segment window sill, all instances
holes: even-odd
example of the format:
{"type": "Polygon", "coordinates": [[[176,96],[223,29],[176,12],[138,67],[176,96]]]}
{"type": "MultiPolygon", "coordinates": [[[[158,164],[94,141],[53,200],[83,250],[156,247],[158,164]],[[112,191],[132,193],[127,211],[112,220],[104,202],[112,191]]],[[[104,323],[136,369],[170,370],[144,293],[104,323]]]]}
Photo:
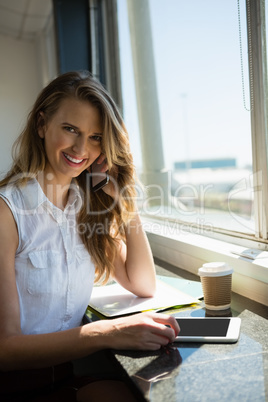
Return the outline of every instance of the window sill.
{"type": "Polygon", "coordinates": [[[240,246],[224,241],[210,238],[203,235],[182,231],[174,230],[161,222],[147,217],[142,217],[143,227],[147,234],[152,250],[154,256],[173,265],[174,266],[197,275],[199,267],[205,262],[220,261],[225,261],[233,267],[234,271],[232,284],[232,288],[234,292],[264,305],[268,306],[268,252],[259,250],[247,249],[247,247],[240,246]],[[244,253],[253,258],[244,257],[242,253],[244,253]]]}

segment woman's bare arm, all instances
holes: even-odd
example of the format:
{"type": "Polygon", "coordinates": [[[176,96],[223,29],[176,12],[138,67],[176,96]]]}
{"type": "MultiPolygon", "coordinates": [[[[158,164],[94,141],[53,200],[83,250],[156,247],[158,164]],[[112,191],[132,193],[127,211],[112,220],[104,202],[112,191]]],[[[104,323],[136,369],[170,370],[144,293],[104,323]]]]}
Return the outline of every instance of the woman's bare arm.
{"type": "Polygon", "coordinates": [[[178,325],[173,317],[161,314],[145,313],[112,320],[101,320],[79,327],[55,333],[26,335],[21,333],[20,322],[20,313],[15,274],[15,255],[18,243],[18,237],[16,225],[11,212],[4,201],[0,198],[0,324],[0,370],[6,371],[10,370],[32,368],[39,368],[57,364],[84,356],[99,350],[107,348],[154,350],[174,340],[179,330],[178,325]]]}
{"type": "Polygon", "coordinates": [[[119,244],[117,256],[115,262],[115,279],[124,287],[140,297],[150,297],[154,295],[156,283],[154,263],[149,243],[145,233],[138,213],[135,213],[134,217],[128,224],[126,228],[126,244],[122,242],[119,244]]]}

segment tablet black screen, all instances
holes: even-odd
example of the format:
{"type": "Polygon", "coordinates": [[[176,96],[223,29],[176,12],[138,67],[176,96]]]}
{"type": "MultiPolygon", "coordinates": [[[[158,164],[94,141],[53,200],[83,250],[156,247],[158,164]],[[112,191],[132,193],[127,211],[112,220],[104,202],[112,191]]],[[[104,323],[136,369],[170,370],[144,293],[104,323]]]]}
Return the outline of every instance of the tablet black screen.
{"type": "Polygon", "coordinates": [[[211,319],[191,319],[177,318],[181,330],[178,336],[213,336],[224,337],[227,333],[230,320],[229,318],[223,319],[219,319],[215,318],[211,319]]]}

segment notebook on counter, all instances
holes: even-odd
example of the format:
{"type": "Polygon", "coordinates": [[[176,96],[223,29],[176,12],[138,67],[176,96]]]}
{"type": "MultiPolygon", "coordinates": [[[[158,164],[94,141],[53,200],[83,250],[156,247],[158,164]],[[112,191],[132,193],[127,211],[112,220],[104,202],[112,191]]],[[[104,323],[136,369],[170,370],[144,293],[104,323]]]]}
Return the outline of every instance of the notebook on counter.
{"type": "Polygon", "coordinates": [[[185,293],[161,279],[157,277],[156,288],[156,292],[154,296],[149,298],[141,298],[128,291],[117,283],[114,283],[103,286],[95,286],[93,289],[89,307],[91,311],[98,313],[105,318],[113,318],[149,310],[153,310],[159,312],[168,309],[180,307],[199,303],[198,297],[193,297],[191,294],[185,293]]]}

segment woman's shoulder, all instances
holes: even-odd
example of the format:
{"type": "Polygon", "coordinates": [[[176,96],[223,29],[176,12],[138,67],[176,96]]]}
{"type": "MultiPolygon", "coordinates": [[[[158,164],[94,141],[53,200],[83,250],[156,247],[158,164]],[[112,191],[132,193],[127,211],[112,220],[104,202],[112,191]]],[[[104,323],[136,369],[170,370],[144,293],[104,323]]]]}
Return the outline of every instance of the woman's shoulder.
{"type": "Polygon", "coordinates": [[[1,187],[0,186],[0,190],[1,210],[6,212],[7,208],[11,211],[17,224],[20,215],[25,215],[25,211],[33,210],[33,208],[27,206],[28,205],[34,197],[35,191],[32,187],[31,180],[25,184],[21,185],[21,184],[13,182],[1,187]]]}
{"type": "Polygon", "coordinates": [[[32,179],[24,183],[17,182],[15,181],[11,181],[8,183],[4,185],[0,186],[0,197],[2,198],[13,199],[19,197],[17,196],[23,197],[24,195],[34,191],[35,183],[36,179],[32,179]]]}
{"type": "Polygon", "coordinates": [[[13,243],[15,244],[17,249],[18,243],[17,225],[15,219],[14,214],[10,206],[4,199],[0,198],[0,219],[1,223],[0,230],[0,241],[1,245],[5,244],[5,239],[7,244],[11,247],[13,243]],[[13,240],[12,242],[10,241],[13,240]]]}
{"type": "Polygon", "coordinates": [[[17,198],[18,188],[16,185],[6,184],[8,185],[1,186],[0,189],[0,201],[1,201],[0,205],[2,210],[6,208],[7,206],[11,209],[15,199],[17,198]]]}

